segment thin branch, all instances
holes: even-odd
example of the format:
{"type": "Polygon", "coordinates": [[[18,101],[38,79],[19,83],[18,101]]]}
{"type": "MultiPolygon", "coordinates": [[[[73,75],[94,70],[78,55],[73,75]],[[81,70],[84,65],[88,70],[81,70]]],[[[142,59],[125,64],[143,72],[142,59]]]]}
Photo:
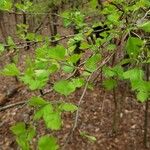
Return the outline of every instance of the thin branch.
{"type": "Polygon", "coordinates": [[[79,109],[81,105],[83,99],[87,90],[88,85],[91,78],[95,71],[96,72],[97,71],[105,65],[111,58],[114,54],[113,52],[111,55],[106,57],[96,70],[92,73],[91,74],[88,78],[85,85],[84,89],[80,98],[77,107],[78,105],[78,110],[76,112],[75,119],[73,127],[70,131],[66,139],[66,141],[62,149],[63,150],[67,147],[66,146],[69,142],[74,132],[77,127],[79,115],[79,109]]]}
{"type": "Polygon", "coordinates": [[[5,106],[0,108],[0,111],[5,111],[3,110],[9,109],[13,107],[20,106],[18,105],[23,105],[27,103],[27,101],[22,101],[20,102],[19,102],[11,104],[5,106]]]}
{"type": "MultiPolygon", "coordinates": [[[[7,106],[0,107],[0,111],[2,111],[15,107],[20,105],[24,105],[25,104],[26,105],[28,101],[26,100],[24,101],[18,102],[11,104],[5,105],[7,106]]],[[[53,89],[51,89],[47,90],[44,94],[43,92],[43,96],[44,96],[49,93],[53,91],[53,89]]],[[[40,96],[39,94],[38,96],[40,96]]]]}

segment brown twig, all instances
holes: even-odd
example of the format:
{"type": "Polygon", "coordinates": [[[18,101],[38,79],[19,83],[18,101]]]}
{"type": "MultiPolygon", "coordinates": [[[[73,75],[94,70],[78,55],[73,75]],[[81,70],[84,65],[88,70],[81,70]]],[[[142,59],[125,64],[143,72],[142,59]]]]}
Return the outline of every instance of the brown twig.
{"type": "MultiPolygon", "coordinates": [[[[77,107],[78,105],[78,110],[76,112],[75,119],[73,127],[70,131],[66,139],[66,141],[62,149],[63,150],[64,150],[66,146],[70,140],[74,132],[77,127],[79,115],[79,109],[81,105],[83,99],[87,90],[88,85],[91,78],[94,73],[95,72],[91,73],[91,74],[88,78],[86,82],[85,86],[80,98],[77,107]]],[[[96,71],[100,69],[102,67],[110,60],[113,55],[112,53],[111,55],[106,57],[96,70],[96,71]]]]}

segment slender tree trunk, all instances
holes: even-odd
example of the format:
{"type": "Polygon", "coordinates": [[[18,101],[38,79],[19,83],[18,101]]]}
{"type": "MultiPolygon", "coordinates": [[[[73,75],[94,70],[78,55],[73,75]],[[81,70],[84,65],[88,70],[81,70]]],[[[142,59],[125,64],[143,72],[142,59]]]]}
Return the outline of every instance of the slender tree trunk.
{"type": "Polygon", "coordinates": [[[4,42],[6,40],[7,36],[6,28],[5,27],[4,14],[1,10],[0,12],[0,28],[3,38],[4,42]]]}
{"type": "MultiPolygon", "coordinates": [[[[148,123],[149,119],[148,121],[149,116],[148,112],[149,108],[149,100],[148,98],[145,104],[145,113],[144,128],[144,140],[143,138],[144,145],[147,149],[148,145],[148,136],[147,138],[148,132],[148,123]]],[[[149,81],[150,73],[149,64],[147,64],[144,66],[145,68],[146,80],[149,81]]],[[[147,59],[147,51],[145,54],[145,55],[147,59]]]]}
{"type": "MultiPolygon", "coordinates": [[[[56,6],[54,6],[51,11],[51,14],[49,18],[49,23],[51,35],[51,39],[52,41],[55,40],[55,36],[57,35],[57,22],[58,18],[55,14],[59,13],[58,12],[58,7],[56,6]]],[[[51,43],[53,47],[54,46],[55,46],[59,43],[57,42],[53,42],[51,43]]]]}

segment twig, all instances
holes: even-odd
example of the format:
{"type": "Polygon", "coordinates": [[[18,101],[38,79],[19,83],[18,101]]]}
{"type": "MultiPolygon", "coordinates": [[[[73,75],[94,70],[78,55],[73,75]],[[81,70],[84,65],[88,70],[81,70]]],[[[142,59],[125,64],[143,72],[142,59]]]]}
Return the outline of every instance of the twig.
{"type": "MultiPolygon", "coordinates": [[[[27,100],[26,100],[24,101],[23,101],[11,104],[1,107],[0,106],[0,111],[5,111],[3,110],[9,109],[13,107],[15,107],[19,105],[24,105],[25,104],[26,105],[27,104],[27,100]]],[[[44,96],[49,93],[53,91],[53,89],[51,89],[49,90],[44,93],[43,92],[43,96],[44,96]]],[[[39,94],[38,96],[40,96],[39,94]]]]}
{"type": "MultiPolygon", "coordinates": [[[[68,134],[67,139],[66,137],[66,141],[63,147],[62,146],[62,150],[64,150],[66,146],[70,140],[77,126],[79,115],[79,109],[83,99],[87,90],[88,84],[91,78],[94,73],[95,72],[91,73],[91,74],[88,78],[85,85],[84,89],[80,98],[77,107],[78,105],[78,110],[76,112],[75,119],[73,127],[68,134]]],[[[110,60],[114,53],[110,54],[112,55],[106,57],[103,61],[95,71],[99,70],[101,67],[102,67],[110,60]]]]}
{"type": "Polygon", "coordinates": [[[0,108],[0,111],[3,111],[7,109],[21,105],[26,104],[27,101],[21,101],[23,102],[19,102],[11,104],[5,106],[0,108]]]}

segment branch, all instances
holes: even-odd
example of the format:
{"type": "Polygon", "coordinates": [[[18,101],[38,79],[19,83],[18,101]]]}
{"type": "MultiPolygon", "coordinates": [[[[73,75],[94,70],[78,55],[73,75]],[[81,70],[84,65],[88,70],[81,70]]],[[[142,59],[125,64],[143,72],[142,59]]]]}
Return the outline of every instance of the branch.
{"type": "MultiPolygon", "coordinates": [[[[26,105],[28,101],[26,100],[24,101],[18,102],[11,104],[5,105],[7,106],[0,107],[0,111],[3,111],[11,108],[14,107],[21,105],[25,105],[24,104],[26,105]]],[[[44,93],[43,92],[43,96],[44,96],[49,93],[53,91],[53,89],[51,89],[49,90],[44,93]]],[[[42,95],[37,95],[40,96],[42,95]]]]}
{"type": "Polygon", "coordinates": [[[103,61],[98,67],[95,71],[95,72],[91,73],[91,74],[88,78],[85,85],[83,92],[80,98],[77,107],[78,105],[78,110],[76,112],[75,119],[73,127],[69,133],[66,139],[66,141],[62,149],[63,150],[64,150],[66,146],[70,140],[74,132],[77,127],[79,115],[79,109],[83,99],[87,90],[88,84],[93,74],[101,68],[109,61],[114,54],[113,52],[111,55],[106,57],[103,61]]]}

